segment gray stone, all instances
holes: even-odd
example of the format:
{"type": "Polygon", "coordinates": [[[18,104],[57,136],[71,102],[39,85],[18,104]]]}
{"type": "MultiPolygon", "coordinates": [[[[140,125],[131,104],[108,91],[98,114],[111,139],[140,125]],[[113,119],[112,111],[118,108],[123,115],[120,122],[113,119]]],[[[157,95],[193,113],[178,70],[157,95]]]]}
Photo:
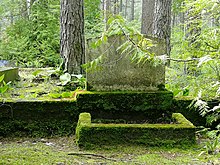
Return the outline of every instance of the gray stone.
{"type": "MultiPolygon", "coordinates": [[[[101,91],[114,91],[118,90],[125,91],[141,91],[158,90],[158,85],[165,85],[165,66],[162,64],[156,66],[149,62],[142,63],[138,64],[131,61],[131,57],[127,55],[122,55],[117,52],[117,48],[127,40],[124,36],[113,36],[108,39],[108,42],[104,44],[100,47],[96,49],[92,49],[91,46],[92,40],[87,41],[87,47],[86,62],[89,62],[95,59],[101,55],[104,55],[105,57],[101,64],[101,69],[93,71],[87,72],[87,79],[89,86],[92,86],[92,90],[101,91]]],[[[158,46],[151,48],[151,52],[155,53],[155,55],[164,55],[166,51],[166,48],[164,40],[160,40],[155,38],[149,38],[158,46]]]]}
{"type": "Polygon", "coordinates": [[[18,68],[8,67],[4,67],[6,68],[0,68],[0,75],[1,77],[4,73],[4,80],[6,83],[10,81],[13,81],[19,78],[18,72],[18,68]]]}

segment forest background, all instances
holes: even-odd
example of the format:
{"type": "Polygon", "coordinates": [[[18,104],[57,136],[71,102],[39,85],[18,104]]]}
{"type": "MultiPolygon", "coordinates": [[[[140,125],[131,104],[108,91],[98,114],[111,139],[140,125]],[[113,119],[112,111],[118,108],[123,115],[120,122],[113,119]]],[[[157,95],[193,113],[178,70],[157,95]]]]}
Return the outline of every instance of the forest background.
{"type": "MultiPolygon", "coordinates": [[[[175,0],[172,2],[171,39],[171,51],[169,59],[171,63],[166,68],[166,88],[174,93],[175,96],[191,96],[196,97],[199,93],[203,98],[212,99],[218,99],[220,92],[220,62],[219,58],[220,36],[219,30],[220,12],[220,4],[219,0],[205,1],[207,0],[175,0]]],[[[60,49],[60,0],[1,0],[0,5],[0,60],[8,60],[13,61],[18,67],[57,67],[61,64],[60,49]]],[[[106,1],[94,0],[84,0],[85,18],[85,35],[86,39],[100,37],[106,28],[104,16],[105,5],[106,1]]],[[[109,7],[114,14],[115,10],[120,15],[126,20],[126,25],[138,31],[141,31],[142,13],[142,0],[115,0],[111,2],[109,7]]]]}

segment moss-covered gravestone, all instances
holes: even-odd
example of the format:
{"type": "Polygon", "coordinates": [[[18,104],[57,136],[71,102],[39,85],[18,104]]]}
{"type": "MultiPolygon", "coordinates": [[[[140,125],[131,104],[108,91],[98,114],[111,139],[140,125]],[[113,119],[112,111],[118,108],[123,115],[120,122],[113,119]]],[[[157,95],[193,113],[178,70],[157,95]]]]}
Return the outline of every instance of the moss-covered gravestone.
{"type": "MultiPolygon", "coordinates": [[[[127,40],[121,36],[113,36],[108,39],[108,42],[96,50],[90,49],[91,41],[88,42],[87,57],[87,63],[95,59],[99,56],[105,54],[105,57],[101,64],[101,69],[87,73],[87,81],[94,91],[86,92],[78,94],[76,103],[78,108],[83,112],[88,112],[80,114],[76,131],[76,140],[79,147],[89,148],[118,145],[138,145],[143,144],[147,146],[173,146],[190,145],[195,143],[195,127],[186,119],[180,114],[173,113],[173,109],[171,108],[173,97],[172,92],[163,89],[165,82],[165,66],[162,64],[156,66],[148,61],[149,62],[138,64],[132,62],[129,55],[123,55],[117,52],[117,48],[127,40]]],[[[158,45],[150,50],[157,56],[164,55],[166,51],[166,47],[163,41],[154,38],[150,38],[158,45]]]]}
{"type": "MultiPolygon", "coordinates": [[[[105,56],[104,57],[102,63],[100,64],[101,68],[97,70],[93,71],[87,73],[87,79],[88,83],[92,88],[92,90],[101,91],[114,91],[118,90],[123,91],[142,91],[157,90],[159,86],[163,86],[165,83],[165,66],[162,64],[156,66],[149,62],[141,63],[137,64],[136,62],[132,62],[131,56],[127,55],[126,53],[122,54],[117,50],[120,45],[127,41],[126,36],[118,36],[117,35],[109,37],[108,42],[96,49],[92,49],[91,46],[93,41],[88,40],[87,45],[87,50],[86,59],[88,63],[95,59],[101,55],[105,56]]],[[[164,41],[165,40],[161,40],[154,38],[150,38],[156,46],[151,48],[151,52],[157,55],[164,55],[166,51],[166,47],[164,41]]]]}

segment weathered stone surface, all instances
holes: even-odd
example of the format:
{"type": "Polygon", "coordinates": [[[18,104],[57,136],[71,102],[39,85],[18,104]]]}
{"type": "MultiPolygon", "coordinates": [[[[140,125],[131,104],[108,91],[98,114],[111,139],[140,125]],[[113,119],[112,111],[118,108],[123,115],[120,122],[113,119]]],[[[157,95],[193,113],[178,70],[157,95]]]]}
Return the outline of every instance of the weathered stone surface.
{"type": "MultiPolygon", "coordinates": [[[[118,90],[125,91],[141,91],[158,90],[158,85],[165,84],[165,66],[161,64],[156,66],[149,62],[142,63],[138,64],[131,61],[131,57],[127,55],[121,55],[118,51],[117,53],[117,48],[127,40],[124,36],[113,36],[108,39],[108,43],[103,44],[102,46],[96,49],[92,49],[91,46],[92,41],[90,39],[87,43],[87,49],[86,62],[89,62],[95,59],[101,55],[104,55],[105,57],[101,65],[101,69],[87,73],[87,79],[88,83],[92,88],[93,90],[102,91],[114,91],[118,90]]],[[[166,47],[163,40],[160,40],[155,38],[151,38],[153,42],[158,44],[150,50],[157,55],[164,55],[166,51],[166,47]]]]}
{"type": "Polygon", "coordinates": [[[4,80],[6,83],[10,81],[13,81],[19,78],[18,72],[18,68],[8,67],[4,67],[6,68],[0,68],[0,75],[1,77],[4,73],[4,80]]]}

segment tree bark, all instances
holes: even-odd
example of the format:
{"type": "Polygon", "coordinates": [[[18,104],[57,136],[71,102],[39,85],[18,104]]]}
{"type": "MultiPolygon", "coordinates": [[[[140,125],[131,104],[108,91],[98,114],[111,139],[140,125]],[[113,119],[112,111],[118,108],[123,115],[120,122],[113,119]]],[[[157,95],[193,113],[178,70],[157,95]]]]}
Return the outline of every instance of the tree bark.
{"type": "Polygon", "coordinates": [[[123,0],[120,0],[120,2],[119,6],[120,4],[119,9],[119,11],[122,15],[123,7],[123,0]]]}
{"type": "Polygon", "coordinates": [[[155,0],[143,0],[142,5],[142,18],[141,33],[144,34],[151,36],[153,35],[153,28],[154,14],[155,4],[155,0]]]}
{"type": "Polygon", "coordinates": [[[129,13],[127,13],[128,7],[128,0],[126,0],[125,3],[125,13],[124,17],[127,18],[127,14],[129,13]]]}
{"type": "Polygon", "coordinates": [[[133,0],[131,0],[131,15],[130,20],[133,21],[134,20],[134,16],[135,8],[134,10],[135,6],[135,1],[133,0]]]}
{"type": "Polygon", "coordinates": [[[119,9],[118,4],[119,6],[118,1],[119,0],[114,0],[114,15],[120,14],[119,13],[119,9]]]}
{"type": "Polygon", "coordinates": [[[107,24],[111,11],[111,0],[105,0],[105,12],[104,10],[105,14],[105,24],[106,28],[105,26],[106,30],[108,29],[108,25],[107,24]]]}
{"type": "Polygon", "coordinates": [[[61,15],[60,19],[61,25],[61,29],[60,38],[61,36],[60,45],[60,54],[64,61],[64,70],[71,74],[73,73],[76,74],[82,74],[83,72],[81,65],[85,63],[85,48],[84,27],[84,17],[83,4],[83,0],[61,0],[61,15]]]}
{"type": "Polygon", "coordinates": [[[171,27],[171,10],[172,0],[156,0],[155,6],[155,10],[154,15],[155,15],[154,19],[153,28],[153,35],[156,37],[160,38],[165,39],[167,50],[167,56],[170,56],[171,47],[170,45],[171,27]]]}
{"type": "Polygon", "coordinates": [[[193,11],[195,7],[196,6],[192,6],[186,13],[187,20],[186,31],[186,37],[189,42],[190,46],[191,46],[195,48],[199,48],[200,47],[200,43],[198,41],[198,37],[199,37],[201,33],[201,29],[199,25],[201,23],[199,23],[201,19],[201,13],[194,14],[193,11]]]}

